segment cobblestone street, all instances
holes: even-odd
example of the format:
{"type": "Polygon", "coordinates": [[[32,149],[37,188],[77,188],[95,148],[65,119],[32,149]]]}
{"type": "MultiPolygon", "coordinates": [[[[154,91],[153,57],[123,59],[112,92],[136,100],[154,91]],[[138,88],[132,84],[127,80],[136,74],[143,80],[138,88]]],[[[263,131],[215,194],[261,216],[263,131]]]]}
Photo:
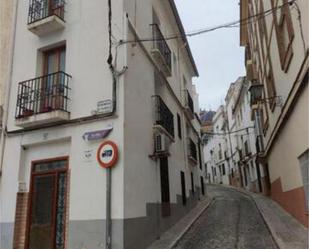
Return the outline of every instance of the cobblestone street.
{"type": "Polygon", "coordinates": [[[193,225],[190,229],[178,243],[174,248],[177,249],[220,249],[273,249],[277,248],[262,218],[253,201],[247,196],[232,189],[216,186],[208,186],[207,190],[209,195],[215,198],[214,202],[210,206],[193,225]]]}

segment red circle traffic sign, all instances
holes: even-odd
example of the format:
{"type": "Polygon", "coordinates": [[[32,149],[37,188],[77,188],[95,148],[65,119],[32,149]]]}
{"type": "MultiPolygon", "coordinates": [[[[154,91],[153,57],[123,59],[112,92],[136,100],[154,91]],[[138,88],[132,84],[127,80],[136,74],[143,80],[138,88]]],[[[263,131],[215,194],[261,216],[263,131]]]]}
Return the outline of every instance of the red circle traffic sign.
{"type": "Polygon", "coordinates": [[[97,151],[97,159],[101,167],[105,168],[109,168],[113,167],[116,163],[118,159],[118,148],[116,144],[114,142],[110,141],[105,141],[107,142],[103,142],[99,147],[97,151]]]}

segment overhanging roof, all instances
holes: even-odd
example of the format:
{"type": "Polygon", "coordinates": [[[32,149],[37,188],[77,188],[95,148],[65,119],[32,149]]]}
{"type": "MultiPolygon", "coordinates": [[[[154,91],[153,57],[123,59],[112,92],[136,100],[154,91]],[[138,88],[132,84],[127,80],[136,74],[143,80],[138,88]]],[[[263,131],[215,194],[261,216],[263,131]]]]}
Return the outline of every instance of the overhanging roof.
{"type": "Polygon", "coordinates": [[[190,47],[188,41],[186,37],[185,31],[181,20],[175,3],[174,0],[169,0],[169,2],[176,20],[177,24],[181,34],[183,42],[187,45],[185,46],[190,60],[195,74],[195,76],[199,76],[198,70],[195,63],[190,47]]]}

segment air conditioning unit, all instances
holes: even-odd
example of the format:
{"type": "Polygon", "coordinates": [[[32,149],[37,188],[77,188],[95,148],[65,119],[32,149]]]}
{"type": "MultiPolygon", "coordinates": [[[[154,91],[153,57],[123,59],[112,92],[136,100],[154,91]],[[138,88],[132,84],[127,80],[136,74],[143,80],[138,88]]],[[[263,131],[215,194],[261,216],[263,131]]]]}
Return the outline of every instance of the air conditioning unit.
{"type": "Polygon", "coordinates": [[[165,135],[163,134],[155,134],[154,140],[155,152],[158,153],[166,152],[167,151],[167,147],[165,135]]]}

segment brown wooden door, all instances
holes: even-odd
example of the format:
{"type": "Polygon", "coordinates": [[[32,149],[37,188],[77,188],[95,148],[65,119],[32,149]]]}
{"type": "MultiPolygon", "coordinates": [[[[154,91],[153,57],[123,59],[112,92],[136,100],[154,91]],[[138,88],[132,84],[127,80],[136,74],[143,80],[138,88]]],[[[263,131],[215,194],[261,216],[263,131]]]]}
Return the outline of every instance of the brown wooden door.
{"type": "Polygon", "coordinates": [[[65,233],[65,228],[67,185],[67,159],[62,159],[60,160],[44,161],[33,165],[30,192],[30,205],[27,221],[28,219],[26,249],[64,249],[65,233]]]}
{"type": "Polygon", "coordinates": [[[38,175],[33,177],[32,185],[31,208],[30,218],[29,237],[29,249],[53,249],[54,247],[53,237],[54,237],[55,224],[54,220],[55,214],[54,205],[55,207],[56,183],[56,177],[55,173],[50,175],[38,175]]]}

